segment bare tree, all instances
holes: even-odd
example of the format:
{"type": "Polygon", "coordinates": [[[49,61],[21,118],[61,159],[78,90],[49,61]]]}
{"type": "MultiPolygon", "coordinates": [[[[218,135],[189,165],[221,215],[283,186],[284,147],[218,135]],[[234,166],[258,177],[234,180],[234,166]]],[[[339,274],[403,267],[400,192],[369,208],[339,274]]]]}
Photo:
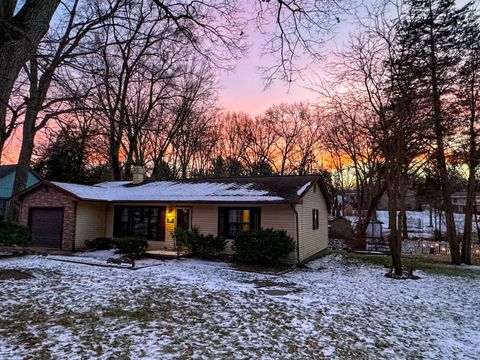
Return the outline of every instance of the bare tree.
{"type": "MultiPolygon", "coordinates": [[[[93,30],[114,14],[118,6],[117,2],[96,6],[96,2],[82,3],[76,0],[62,8],[65,13],[65,18],[59,20],[58,27],[49,34],[31,56],[25,71],[28,77],[29,88],[25,103],[25,112],[22,127],[22,142],[13,189],[14,194],[25,188],[34,147],[35,134],[47,125],[49,121],[63,114],[71,112],[78,108],[81,100],[84,96],[81,85],[74,85],[67,68],[74,58],[86,53],[82,46],[82,40],[93,30]],[[63,81],[65,77],[69,78],[67,87],[63,81]],[[58,73],[63,70],[63,79],[58,73]]],[[[15,209],[11,207],[9,216],[14,217],[15,209]]]]}
{"type": "MultiPolygon", "coordinates": [[[[7,127],[6,120],[9,101],[16,80],[23,67],[30,58],[32,54],[34,54],[39,43],[48,30],[50,21],[60,3],[60,0],[26,0],[16,13],[17,0],[2,0],[0,3],[0,163],[4,145],[11,133],[11,127],[7,127]]],[[[18,115],[13,110],[13,116],[18,115]]]]}

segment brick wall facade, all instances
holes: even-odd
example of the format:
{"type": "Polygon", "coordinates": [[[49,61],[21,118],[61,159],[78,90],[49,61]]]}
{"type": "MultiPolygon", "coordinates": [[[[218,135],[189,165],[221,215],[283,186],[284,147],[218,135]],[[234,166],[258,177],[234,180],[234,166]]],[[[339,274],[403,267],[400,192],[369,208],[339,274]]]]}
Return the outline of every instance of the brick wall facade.
{"type": "Polygon", "coordinates": [[[76,215],[76,202],[62,192],[45,185],[42,185],[23,195],[21,199],[20,210],[20,222],[25,225],[28,225],[30,208],[47,208],[51,207],[64,208],[63,236],[62,243],[62,249],[71,251],[74,250],[76,215]]]}

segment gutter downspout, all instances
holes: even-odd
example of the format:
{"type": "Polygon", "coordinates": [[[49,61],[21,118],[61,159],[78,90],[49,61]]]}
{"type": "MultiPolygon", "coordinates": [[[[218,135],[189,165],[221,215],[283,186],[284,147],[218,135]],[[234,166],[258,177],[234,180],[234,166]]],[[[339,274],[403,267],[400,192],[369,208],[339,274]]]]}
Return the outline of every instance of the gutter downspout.
{"type": "Polygon", "coordinates": [[[298,216],[299,216],[298,213],[295,208],[295,204],[291,203],[291,208],[295,214],[295,220],[296,238],[296,245],[297,259],[297,263],[300,264],[300,253],[299,234],[299,230],[298,223],[299,225],[298,216]]]}

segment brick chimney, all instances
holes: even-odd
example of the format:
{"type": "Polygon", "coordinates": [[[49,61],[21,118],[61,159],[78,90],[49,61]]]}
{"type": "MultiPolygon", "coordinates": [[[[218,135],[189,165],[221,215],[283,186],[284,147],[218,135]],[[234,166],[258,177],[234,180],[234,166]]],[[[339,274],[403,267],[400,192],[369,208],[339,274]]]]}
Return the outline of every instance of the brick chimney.
{"type": "Polygon", "coordinates": [[[133,184],[138,184],[143,183],[144,179],[144,170],[142,166],[133,166],[132,173],[133,176],[132,181],[133,184]]]}

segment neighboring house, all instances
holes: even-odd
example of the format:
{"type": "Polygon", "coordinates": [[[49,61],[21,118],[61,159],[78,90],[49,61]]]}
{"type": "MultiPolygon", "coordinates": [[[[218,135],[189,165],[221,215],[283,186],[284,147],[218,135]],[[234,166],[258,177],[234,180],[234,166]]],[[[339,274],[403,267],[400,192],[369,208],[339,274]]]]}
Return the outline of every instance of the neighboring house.
{"type": "Polygon", "coordinates": [[[220,235],[232,240],[241,231],[258,228],[270,228],[286,230],[297,244],[297,249],[290,257],[289,262],[301,262],[327,248],[327,220],[329,209],[328,197],[320,176],[295,176],[161,181],[144,183],[142,177],[134,176],[134,182],[108,182],[91,186],[44,181],[16,195],[15,199],[20,201],[20,222],[29,225],[32,230],[35,245],[74,251],[85,247],[85,240],[98,237],[143,236],[168,249],[176,248],[171,232],[177,227],[189,228],[196,225],[203,234],[220,235]]]}
{"type": "MultiPolygon", "coordinates": [[[[464,213],[466,209],[467,197],[467,192],[456,192],[451,195],[451,196],[453,208],[453,211],[459,213],[464,213]]],[[[480,204],[480,194],[476,193],[475,196],[475,201],[474,206],[476,207],[477,204],[480,204]]]]}
{"type": "MultiPolygon", "coordinates": [[[[0,165],[0,219],[4,216],[8,203],[9,199],[12,195],[13,186],[16,173],[16,169],[17,165],[0,165]]],[[[42,179],[34,172],[30,170],[27,182],[27,188],[39,182],[42,179]]]]}

